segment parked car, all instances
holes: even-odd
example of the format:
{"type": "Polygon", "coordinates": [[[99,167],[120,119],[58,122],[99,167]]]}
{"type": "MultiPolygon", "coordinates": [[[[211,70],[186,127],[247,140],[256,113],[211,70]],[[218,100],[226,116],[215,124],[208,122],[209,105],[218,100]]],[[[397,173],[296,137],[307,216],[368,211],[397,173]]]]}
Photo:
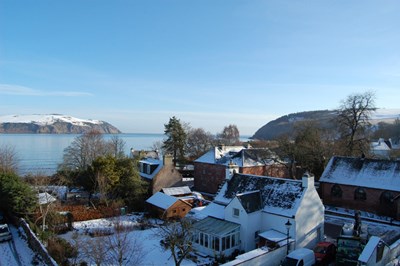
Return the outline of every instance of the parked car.
{"type": "Polygon", "coordinates": [[[1,224],[0,227],[0,242],[8,241],[12,239],[12,235],[7,224],[1,224]]]}
{"type": "Polygon", "coordinates": [[[288,254],[283,262],[282,266],[310,266],[315,265],[315,256],[313,250],[305,248],[300,248],[293,251],[288,254]]]}
{"type": "Polygon", "coordinates": [[[334,262],[336,257],[336,245],[330,242],[319,242],[315,248],[314,247],[314,252],[316,261],[316,265],[329,265],[329,264],[334,262]]]}

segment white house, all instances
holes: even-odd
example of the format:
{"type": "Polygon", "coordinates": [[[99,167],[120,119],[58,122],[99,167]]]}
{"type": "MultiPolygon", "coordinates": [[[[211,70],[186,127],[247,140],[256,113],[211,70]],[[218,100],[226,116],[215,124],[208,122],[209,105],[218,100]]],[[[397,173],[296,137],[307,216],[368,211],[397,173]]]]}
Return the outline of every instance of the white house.
{"type": "MultiPolygon", "coordinates": [[[[193,225],[196,230],[195,247],[198,251],[212,256],[221,253],[227,256],[231,255],[233,251],[238,250],[247,252],[265,244],[275,248],[285,245],[288,241],[287,234],[294,243],[293,248],[307,247],[312,248],[317,242],[322,240],[324,233],[324,207],[314,186],[314,177],[307,174],[300,180],[293,180],[254,175],[238,174],[228,170],[227,178],[211,206],[215,210],[217,204],[223,211],[223,219],[212,214],[193,225]],[[217,235],[215,229],[220,228],[217,235]],[[287,225],[291,225],[288,231],[287,225]]],[[[207,207],[203,210],[207,212],[207,207]]]]}

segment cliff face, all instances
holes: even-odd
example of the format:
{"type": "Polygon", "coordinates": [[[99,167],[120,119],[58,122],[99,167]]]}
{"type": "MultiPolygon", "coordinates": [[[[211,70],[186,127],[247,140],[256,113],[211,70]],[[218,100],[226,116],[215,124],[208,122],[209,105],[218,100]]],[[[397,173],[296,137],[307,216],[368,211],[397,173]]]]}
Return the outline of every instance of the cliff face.
{"type": "Polygon", "coordinates": [[[32,116],[6,116],[0,117],[0,133],[28,133],[63,134],[79,134],[94,130],[106,134],[116,134],[122,132],[107,122],[95,120],[86,120],[75,118],[69,116],[55,115],[34,115],[32,116]]]}

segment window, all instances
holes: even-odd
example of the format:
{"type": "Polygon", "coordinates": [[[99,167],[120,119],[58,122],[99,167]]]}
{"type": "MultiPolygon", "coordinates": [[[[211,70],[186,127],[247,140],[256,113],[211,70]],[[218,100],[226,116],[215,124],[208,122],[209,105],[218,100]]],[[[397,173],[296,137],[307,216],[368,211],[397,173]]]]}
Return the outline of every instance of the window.
{"type": "Polygon", "coordinates": [[[144,164],[142,163],[140,163],[140,172],[143,173],[144,173],[144,164]]]}
{"type": "Polygon", "coordinates": [[[357,200],[366,200],[367,197],[366,192],[364,188],[359,187],[357,188],[356,189],[354,193],[354,199],[357,200]]]}
{"type": "Polygon", "coordinates": [[[146,174],[151,174],[151,166],[148,164],[146,168],[146,174]]]}
{"type": "Polygon", "coordinates": [[[383,191],[380,197],[380,200],[381,204],[390,205],[393,203],[394,196],[392,192],[388,191],[384,191],[384,193],[383,191]]]}
{"type": "Polygon", "coordinates": [[[342,196],[342,190],[340,186],[336,184],[332,186],[331,191],[331,196],[337,198],[341,198],[342,196]]]}
{"type": "Polygon", "coordinates": [[[233,216],[235,217],[239,217],[240,212],[239,209],[235,208],[233,208],[233,216]]]}
{"type": "Polygon", "coordinates": [[[225,248],[227,249],[231,248],[231,243],[230,239],[231,241],[231,236],[228,236],[224,239],[226,240],[225,244],[225,248]]]}
{"type": "Polygon", "coordinates": [[[196,232],[193,236],[193,240],[195,243],[199,243],[199,234],[197,233],[196,232]]]}

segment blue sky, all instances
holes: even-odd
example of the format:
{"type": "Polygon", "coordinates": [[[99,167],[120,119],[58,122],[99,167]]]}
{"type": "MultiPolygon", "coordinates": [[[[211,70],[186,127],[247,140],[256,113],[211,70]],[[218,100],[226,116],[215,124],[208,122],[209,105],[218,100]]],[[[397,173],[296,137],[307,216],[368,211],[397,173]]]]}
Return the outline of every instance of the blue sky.
{"type": "Polygon", "coordinates": [[[288,113],[336,108],[349,94],[368,91],[375,91],[377,106],[383,108],[400,108],[400,1],[339,0],[335,1],[204,0],[200,1],[132,0],[100,0],[36,1],[0,0],[0,115],[17,114],[65,114],[81,118],[105,120],[116,126],[124,132],[161,133],[170,117],[175,116],[194,127],[201,127],[213,133],[221,132],[225,125],[236,124],[243,135],[251,135],[266,123],[288,113]]]}

